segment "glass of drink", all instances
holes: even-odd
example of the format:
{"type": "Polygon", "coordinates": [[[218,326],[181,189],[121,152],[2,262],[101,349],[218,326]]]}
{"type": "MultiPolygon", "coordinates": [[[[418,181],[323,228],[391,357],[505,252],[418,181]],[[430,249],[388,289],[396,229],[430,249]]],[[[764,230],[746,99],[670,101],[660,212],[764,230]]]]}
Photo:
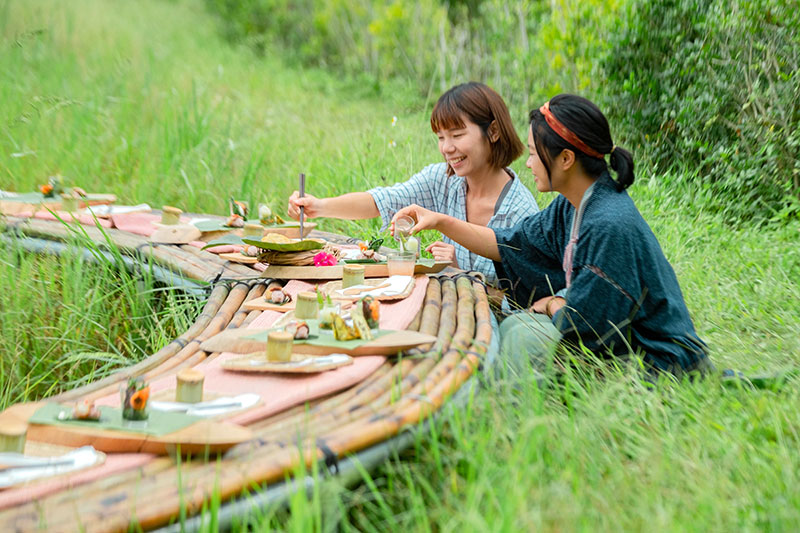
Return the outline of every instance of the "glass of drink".
{"type": "Polygon", "coordinates": [[[396,251],[388,254],[387,261],[388,272],[390,276],[399,275],[410,276],[414,276],[414,269],[416,261],[416,253],[413,251],[396,251]]]}
{"type": "Polygon", "coordinates": [[[408,239],[415,224],[415,222],[411,217],[403,216],[394,221],[394,237],[401,245],[401,250],[405,250],[405,244],[408,239]]]}

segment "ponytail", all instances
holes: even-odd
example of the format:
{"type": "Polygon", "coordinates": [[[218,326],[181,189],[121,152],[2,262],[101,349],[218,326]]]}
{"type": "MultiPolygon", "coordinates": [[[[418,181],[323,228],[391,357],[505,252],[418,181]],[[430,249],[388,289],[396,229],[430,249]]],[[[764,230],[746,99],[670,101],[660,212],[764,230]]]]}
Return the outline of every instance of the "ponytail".
{"type": "Polygon", "coordinates": [[[621,191],[629,187],[634,181],[634,163],[630,152],[613,144],[607,119],[596,105],[587,99],[576,95],[562,94],[554,97],[539,109],[532,110],[530,114],[530,123],[536,149],[549,176],[551,160],[565,148],[573,151],[577,160],[588,174],[596,178],[609,170],[604,154],[609,154],[610,165],[617,175],[616,188],[621,191]]]}
{"type": "Polygon", "coordinates": [[[634,181],[634,165],[632,155],[628,150],[614,146],[610,153],[610,165],[617,175],[617,190],[621,191],[628,188],[634,181]]]}

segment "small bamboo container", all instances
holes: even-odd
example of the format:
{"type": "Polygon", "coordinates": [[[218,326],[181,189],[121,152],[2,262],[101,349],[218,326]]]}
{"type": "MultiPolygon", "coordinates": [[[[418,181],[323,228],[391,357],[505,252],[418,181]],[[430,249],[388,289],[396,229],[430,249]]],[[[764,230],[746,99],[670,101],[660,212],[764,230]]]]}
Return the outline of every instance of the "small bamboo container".
{"type": "Polygon", "coordinates": [[[243,236],[247,238],[255,238],[260,239],[264,234],[264,228],[259,224],[247,223],[244,225],[243,236]]]}
{"type": "Polygon", "coordinates": [[[297,294],[295,309],[295,317],[299,319],[316,319],[318,315],[318,302],[316,293],[308,291],[304,291],[297,294]]]}
{"type": "Polygon", "coordinates": [[[20,422],[8,422],[0,424],[0,452],[23,453],[26,441],[27,425],[20,422]]]}
{"type": "Polygon", "coordinates": [[[176,401],[184,403],[200,403],[203,399],[203,392],[204,374],[196,369],[187,368],[180,371],[176,377],[177,381],[176,392],[176,401]]]}
{"type": "Polygon", "coordinates": [[[169,206],[162,206],[162,213],[161,224],[166,225],[175,225],[179,224],[180,220],[180,215],[184,212],[180,209],[175,207],[169,206]]]}
{"type": "Polygon", "coordinates": [[[293,341],[294,339],[291,333],[284,331],[269,332],[266,351],[266,357],[268,361],[287,362],[291,360],[293,341]]]}
{"type": "Polygon", "coordinates": [[[61,195],[61,210],[72,213],[78,210],[78,198],[73,195],[74,194],[65,193],[61,195]]]}
{"type": "Polygon", "coordinates": [[[364,284],[365,278],[365,266],[356,264],[356,265],[343,265],[342,289],[347,288],[352,286],[364,284]]]}

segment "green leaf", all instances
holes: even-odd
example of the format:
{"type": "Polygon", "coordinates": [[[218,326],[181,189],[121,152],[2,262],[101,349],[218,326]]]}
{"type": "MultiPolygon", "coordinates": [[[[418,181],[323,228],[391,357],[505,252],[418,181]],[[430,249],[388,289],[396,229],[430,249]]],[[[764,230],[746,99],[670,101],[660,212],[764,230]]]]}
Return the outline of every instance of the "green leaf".
{"type": "Polygon", "coordinates": [[[234,234],[228,234],[216,239],[215,239],[207,243],[202,249],[204,250],[210,247],[221,245],[244,245],[243,239],[239,236],[234,234]]]}
{"type": "Polygon", "coordinates": [[[225,221],[221,220],[202,220],[194,222],[193,221],[193,225],[198,228],[201,232],[224,231],[237,229],[225,225],[225,221]]]}
{"type": "Polygon", "coordinates": [[[305,251],[309,250],[322,249],[325,245],[324,241],[313,239],[308,239],[285,243],[275,243],[252,239],[241,239],[245,244],[252,245],[264,250],[289,252],[298,251],[305,251]]]}

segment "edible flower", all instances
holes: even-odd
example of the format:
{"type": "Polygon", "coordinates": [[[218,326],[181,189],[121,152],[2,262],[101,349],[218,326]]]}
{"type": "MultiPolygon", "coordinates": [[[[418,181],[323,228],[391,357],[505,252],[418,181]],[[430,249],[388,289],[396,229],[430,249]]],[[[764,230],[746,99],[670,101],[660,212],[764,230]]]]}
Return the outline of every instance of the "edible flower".
{"type": "Polygon", "coordinates": [[[131,407],[136,410],[144,409],[145,406],[149,397],[149,387],[144,387],[132,395],[130,401],[131,407]]]}
{"type": "Polygon", "coordinates": [[[314,256],[313,260],[315,266],[335,266],[338,262],[336,256],[332,255],[325,252],[319,252],[314,256]]]}

